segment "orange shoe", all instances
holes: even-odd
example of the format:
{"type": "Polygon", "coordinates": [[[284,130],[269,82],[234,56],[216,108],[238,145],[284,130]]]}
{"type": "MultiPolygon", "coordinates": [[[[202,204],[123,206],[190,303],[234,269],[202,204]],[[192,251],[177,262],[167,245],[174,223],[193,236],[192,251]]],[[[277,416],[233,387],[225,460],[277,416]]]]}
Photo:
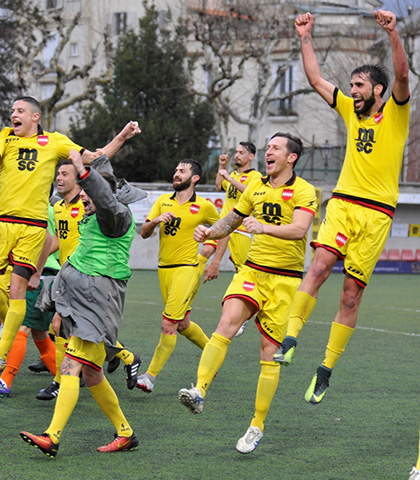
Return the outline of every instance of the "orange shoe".
{"type": "Polygon", "coordinates": [[[53,442],[50,437],[47,433],[36,435],[23,431],[20,432],[20,436],[24,441],[33,446],[40,449],[45,455],[52,458],[56,456],[58,451],[59,445],[53,442]]]}
{"type": "Polygon", "coordinates": [[[139,443],[137,435],[134,433],[129,437],[125,437],[115,434],[115,438],[112,442],[107,445],[97,448],[97,451],[102,452],[112,452],[128,450],[136,450],[139,443]]]}

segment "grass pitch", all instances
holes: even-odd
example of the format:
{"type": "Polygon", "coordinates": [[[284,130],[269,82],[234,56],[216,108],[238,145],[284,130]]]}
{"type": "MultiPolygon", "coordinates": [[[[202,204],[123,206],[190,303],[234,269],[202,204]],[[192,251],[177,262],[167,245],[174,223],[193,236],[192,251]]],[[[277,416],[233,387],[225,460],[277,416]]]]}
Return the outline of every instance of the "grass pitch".
{"type": "MultiPolygon", "coordinates": [[[[202,415],[194,416],[178,403],[177,391],[195,381],[201,351],[179,335],[174,353],[159,376],[153,393],[148,395],[137,389],[128,391],[122,366],[108,378],[118,394],[123,411],[141,440],[138,451],[104,454],[96,452],[96,447],[112,441],[114,431],[85,388],[81,389],[78,404],[62,436],[59,453],[55,459],[49,459],[23,442],[18,435],[22,429],[39,434],[49,425],[55,402],[42,402],[35,398],[36,393],[51,382],[49,374],[32,374],[26,367],[37,360],[37,350],[29,339],[27,356],[14,383],[10,398],[0,398],[0,479],[35,479],[44,478],[74,480],[142,479],[185,480],[261,478],[271,480],[407,480],[409,471],[417,459],[420,418],[419,397],[420,277],[415,275],[375,275],[366,290],[360,311],[358,325],[331,378],[330,386],[322,403],[316,406],[306,404],[303,396],[319,363],[323,358],[331,321],[336,313],[343,276],[334,273],[323,287],[313,314],[302,332],[292,365],[281,370],[279,386],[266,422],[265,435],[256,451],[249,455],[241,455],[235,451],[236,440],[244,434],[252,418],[255,392],[259,371],[259,349],[260,335],[252,321],[243,336],[233,340],[224,363],[207,394],[202,415]]],[[[162,304],[156,271],[136,271],[129,285],[124,319],[119,338],[127,347],[143,356],[142,372],[147,368],[159,339],[162,304]]],[[[223,272],[219,279],[202,286],[193,306],[192,318],[210,335],[217,325],[221,313],[220,300],[233,274],[223,272]]]]}

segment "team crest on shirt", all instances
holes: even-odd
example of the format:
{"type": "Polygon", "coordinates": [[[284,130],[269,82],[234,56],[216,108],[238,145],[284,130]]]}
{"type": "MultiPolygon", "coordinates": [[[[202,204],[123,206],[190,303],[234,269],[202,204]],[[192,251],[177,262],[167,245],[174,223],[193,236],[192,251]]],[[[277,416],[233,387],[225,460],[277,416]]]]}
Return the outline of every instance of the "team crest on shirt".
{"type": "Polygon", "coordinates": [[[190,208],[190,212],[193,214],[195,214],[199,212],[200,208],[198,205],[194,204],[192,204],[190,208]]]}
{"type": "Polygon", "coordinates": [[[247,177],[247,175],[242,175],[240,178],[240,182],[243,183],[246,181],[247,177]]]}
{"type": "Polygon", "coordinates": [[[287,202],[288,201],[293,197],[294,191],[293,189],[284,189],[282,193],[282,197],[283,201],[287,202]]]}
{"type": "Polygon", "coordinates": [[[38,135],[37,137],[37,141],[40,146],[45,146],[47,145],[49,141],[49,137],[45,135],[38,135]]]}
{"type": "Polygon", "coordinates": [[[71,216],[72,218],[76,218],[79,214],[80,208],[78,207],[73,207],[71,210],[71,216]]]}
{"type": "Polygon", "coordinates": [[[255,287],[255,283],[250,282],[246,281],[244,281],[243,284],[243,289],[246,291],[253,291],[255,287]]]}
{"type": "Polygon", "coordinates": [[[337,244],[339,247],[343,247],[346,243],[348,239],[345,235],[339,232],[338,232],[335,240],[337,244]]]}
{"type": "Polygon", "coordinates": [[[375,115],[374,118],[375,123],[377,124],[381,122],[383,118],[384,114],[385,113],[381,112],[380,113],[375,115]]]}

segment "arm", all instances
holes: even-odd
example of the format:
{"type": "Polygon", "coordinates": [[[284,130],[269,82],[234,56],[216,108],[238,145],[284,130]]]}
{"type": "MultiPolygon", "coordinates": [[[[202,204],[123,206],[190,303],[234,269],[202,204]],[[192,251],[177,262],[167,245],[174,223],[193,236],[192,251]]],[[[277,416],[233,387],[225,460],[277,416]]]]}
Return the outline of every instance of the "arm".
{"type": "Polygon", "coordinates": [[[222,189],[222,183],[225,178],[227,180],[226,176],[229,177],[229,175],[227,171],[226,172],[226,167],[229,159],[229,155],[225,154],[219,156],[219,169],[216,178],[216,189],[219,191],[223,190],[222,189]]]}
{"type": "Polygon", "coordinates": [[[213,225],[209,228],[202,225],[198,225],[194,233],[194,239],[198,242],[203,242],[208,239],[218,239],[226,237],[241,225],[243,220],[243,217],[233,211],[231,211],[223,218],[218,221],[213,225]]]}
{"type": "Polygon", "coordinates": [[[313,214],[302,210],[295,210],[293,216],[292,223],[278,226],[277,225],[263,224],[261,223],[253,217],[248,217],[244,219],[243,223],[248,232],[255,234],[265,234],[277,238],[289,240],[300,240],[304,238],[313,220],[313,214]]]}
{"type": "Polygon", "coordinates": [[[396,17],[392,12],[379,10],[374,12],[374,15],[377,22],[386,32],[390,40],[394,73],[395,76],[392,88],[392,92],[395,98],[399,102],[404,102],[410,97],[409,84],[409,70],[407,58],[400,38],[396,26],[396,17]]]}
{"type": "Polygon", "coordinates": [[[52,241],[50,251],[50,255],[56,252],[59,248],[59,244],[57,235],[57,231],[52,237],[52,241]]]}
{"type": "Polygon", "coordinates": [[[333,103],[333,97],[335,86],[323,78],[320,67],[313,48],[311,33],[314,22],[312,14],[308,12],[308,13],[300,15],[295,19],[295,26],[301,42],[301,47],[302,57],[305,73],[310,84],[325,101],[330,105],[333,103]]]}
{"type": "Polygon", "coordinates": [[[29,280],[27,288],[29,290],[34,290],[38,288],[40,283],[40,278],[46,262],[50,253],[52,238],[50,233],[47,228],[46,234],[46,238],[39,258],[37,264],[37,272],[34,273],[29,280]]]}
{"type": "Polygon", "coordinates": [[[228,245],[229,239],[229,235],[227,237],[220,239],[217,244],[216,250],[214,254],[213,260],[207,268],[204,277],[203,284],[214,279],[218,278],[220,263],[223,257],[228,245]]]}
{"type": "Polygon", "coordinates": [[[125,126],[119,134],[115,136],[113,140],[100,150],[100,153],[92,152],[88,150],[84,150],[82,157],[84,164],[90,164],[95,158],[101,154],[105,154],[109,158],[115,155],[120,148],[121,148],[125,141],[131,138],[135,135],[141,133],[140,129],[137,122],[129,121],[125,126]]]}
{"type": "Polygon", "coordinates": [[[142,226],[141,231],[141,235],[143,239],[149,238],[152,234],[159,223],[164,222],[162,223],[167,223],[171,221],[171,219],[175,217],[174,213],[169,212],[165,212],[157,217],[150,221],[145,222],[142,226]]]}
{"type": "Polygon", "coordinates": [[[248,185],[239,182],[235,180],[228,175],[225,179],[229,182],[238,190],[242,193],[244,192],[247,186],[248,185]]]}

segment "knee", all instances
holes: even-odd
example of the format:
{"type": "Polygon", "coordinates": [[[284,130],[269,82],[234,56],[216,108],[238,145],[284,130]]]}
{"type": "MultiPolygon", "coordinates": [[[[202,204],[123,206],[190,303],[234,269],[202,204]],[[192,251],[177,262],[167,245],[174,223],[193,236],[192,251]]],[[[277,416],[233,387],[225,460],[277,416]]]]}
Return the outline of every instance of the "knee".
{"type": "Polygon", "coordinates": [[[358,308],[360,304],[363,292],[363,290],[353,281],[354,285],[344,285],[341,296],[341,306],[348,310],[353,310],[358,308]]]}

